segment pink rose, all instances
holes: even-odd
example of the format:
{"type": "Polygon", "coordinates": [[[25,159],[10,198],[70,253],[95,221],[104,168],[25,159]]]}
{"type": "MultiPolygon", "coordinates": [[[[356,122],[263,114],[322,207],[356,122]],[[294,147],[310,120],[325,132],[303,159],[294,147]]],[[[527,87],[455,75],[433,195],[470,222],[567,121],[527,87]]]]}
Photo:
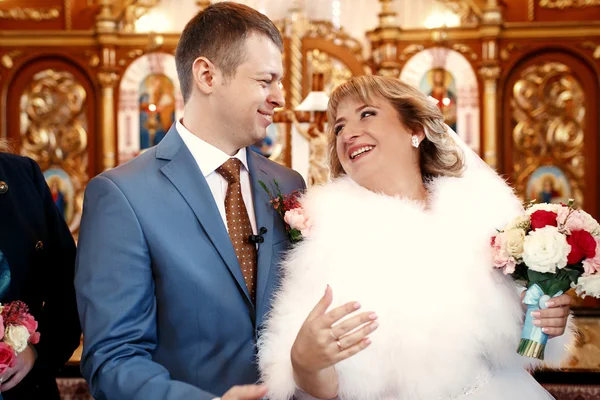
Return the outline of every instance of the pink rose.
{"type": "Polygon", "coordinates": [[[38,323],[31,314],[25,313],[21,316],[21,317],[19,322],[24,326],[25,326],[30,334],[34,333],[37,329],[38,325],[38,323]]]}
{"type": "Polygon", "coordinates": [[[290,228],[299,230],[304,237],[308,236],[310,232],[312,225],[310,220],[305,214],[303,208],[299,207],[290,210],[286,212],[284,216],[284,220],[290,227],[290,228]]]}
{"type": "Polygon", "coordinates": [[[0,342],[0,374],[3,374],[6,370],[6,369],[14,367],[16,361],[16,357],[15,352],[12,347],[7,344],[3,342],[0,342]]]}
{"type": "Polygon", "coordinates": [[[4,319],[1,314],[0,317],[0,340],[2,340],[4,336],[5,332],[4,319]]]}
{"type": "Polygon", "coordinates": [[[572,210],[567,207],[562,206],[558,211],[558,215],[557,220],[560,224],[564,224],[565,228],[570,232],[577,230],[584,230],[585,222],[585,218],[583,214],[576,210],[572,210]]]}
{"type": "Polygon", "coordinates": [[[30,336],[28,342],[35,345],[36,344],[38,344],[40,339],[40,333],[38,332],[33,332],[30,336]]]}
{"type": "Polygon", "coordinates": [[[584,268],[584,275],[591,275],[600,271],[600,239],[596,237],[596,243],[595,256],[592,258],[588,258],[584,259],[582,263],[584,268]]]}
{"type": "Polygon", "coordinates": [[[514,257],[509,254],[505,247],[505,233],[501,233],[493,237],[491,242],[492,246],[493,256],[493,265],[495,268],[502,269],[504,274],[510,274],[514,273],[517,263],[514,257]]]}

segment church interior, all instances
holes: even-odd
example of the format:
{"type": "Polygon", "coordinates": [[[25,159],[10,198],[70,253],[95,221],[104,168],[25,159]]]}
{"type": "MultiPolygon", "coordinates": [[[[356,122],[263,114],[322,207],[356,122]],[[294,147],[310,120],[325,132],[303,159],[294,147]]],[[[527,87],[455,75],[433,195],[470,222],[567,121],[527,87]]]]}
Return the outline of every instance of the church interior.
{"type": "MultiPolygon", "coordinates": [[[[325,112],[332,89],[352,76],[376,74],[398,78],[436,99],[446,121],[471,148],[511,183],[523,201],[568,202],[569,198],[594,217],[600,218],[600,119],[600,0],[239,0],[267,15],[279,27],[285,43],[283,88],[287,105],[277,111],[264,139],[251,149],[300,172],[310,186],[329,180],[325,112]]],[[[181,30],[192,16],[215,1],[191,0],[0,0],[0,139],[6,139],[18,154],[30,157],[40,165],[52,194],[75,239],[78,234],[86,185],[95,175],[127,162],[161,141],[171,125],[183,115],[183,102],[173,57],[181,30]]],[[[600,301],[589,298],[572,301],[579,337],[570,359],[559,371],[542,369],[534,375],[558,400],[600,399],[600,301]]],[[[80,348],[61,371],[59,385],[63,399],[92,399],[79,372],[80,348]]]]}

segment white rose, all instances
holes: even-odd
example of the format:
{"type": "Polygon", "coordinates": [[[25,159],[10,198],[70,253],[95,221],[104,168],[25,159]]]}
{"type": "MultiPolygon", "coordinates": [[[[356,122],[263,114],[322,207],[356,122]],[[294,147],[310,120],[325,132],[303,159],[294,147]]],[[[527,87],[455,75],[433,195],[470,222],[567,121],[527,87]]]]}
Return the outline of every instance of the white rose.
{"type": "Polygon", "coordinates": [[[538,203],[540,204],[535,204],[527,209],[526,212],[529,215],[533,214],[536,211],[542,210],[552,212],[558,213],[559,209],[563,206],[559,204],[538,203]]]}
{"type": "Polygon", "coordinates": [[[530,216],[528,215],[521,215],[515,218],[504,227],[503,231],[508,231],[517,228],[523,228],[530,224],[530,216]]]}
{"type": "Polygon", "coordinates": [[[514,257],[518,259],[522,257],[523,251],[523,246],[526,234],[523,229],[513,229],[505,232],[505,237],[503,245],[504,245],[507,252],[514,257]]]}
{"type": "Polygon", "coordinates": [[[26,349],[30,335],[26,327],[21,325],[11,325],[6,328],[5,333],[4,342],[9,345],[14,349],[16,353],[20,353],[26,349]]]}
{"type": "Polygon", "coordinates": [[[525,238],[523,246],[523,261],[532,270],[543,273],[555,273],[557,268],[564,268],[567,264],[567,257],[571,250],[571,246],[567,243],[566,236],[560,233],[556,227],[551,226],[547,226],[530,232],[525,238]]]}
{"type": "Polygon", "coordinates": [[[600,274],[592,274],[594,275],[583,276],[579,277],[578,281],[576,287],[575,285],[577,295],[583,297],[590,296],[600,298],[600,274]]]}

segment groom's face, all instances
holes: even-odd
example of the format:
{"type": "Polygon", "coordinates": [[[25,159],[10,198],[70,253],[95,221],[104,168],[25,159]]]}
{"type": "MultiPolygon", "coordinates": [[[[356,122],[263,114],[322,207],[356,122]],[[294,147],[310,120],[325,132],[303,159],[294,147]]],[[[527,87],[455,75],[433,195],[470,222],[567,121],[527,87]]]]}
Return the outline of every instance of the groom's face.
{"type": "Polygon", "coordinates": [[[223,131],[229,136],[230,142],[239,148],[248,146],[266,137],[266,128],[271,124],[275,109],[285,105],[281,87],[281,81],[283,72],[282,57],[281,51],[273,41],[264,35],[252,34],[245,41],[245,59],[237,68],[233,77],[226,79],[219,75],[216,83],[212,101],[216,114],[223,125],[223,131]]]}
{"type": "Polygon", "coordinates": [[[343,169],[354,181],[367,188],[387,193],[394,190],[395,180],[400,179],[408,172],[412,173],[415,169],[415,156],[411,147],[411,135],[407,128],[401,123],[398,113],[388,101],[380,98],[374,98],[371,104],[366,104],[357,99],[347,98],[340,103],[337,112],[334,128],[336,135],[336,151],[343,169]]]}

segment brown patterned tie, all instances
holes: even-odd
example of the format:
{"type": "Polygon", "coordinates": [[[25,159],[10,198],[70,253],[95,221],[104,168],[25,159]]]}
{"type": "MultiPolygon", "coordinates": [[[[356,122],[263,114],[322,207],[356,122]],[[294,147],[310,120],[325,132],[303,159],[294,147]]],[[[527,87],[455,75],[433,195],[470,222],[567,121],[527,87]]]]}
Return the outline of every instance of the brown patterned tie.
{"type": "Polygon", "coordinates": [[[257,258],[256,246],[249,242],[249,238],[253,233],[252,228],[246,207],[243,199],[240,181],[240,169],[242,164],[240,160],[236,158],[231,158],[215,170],[227,180],[228,184],[225,200],[225,205],[226,217],[229,234],[231,240],[251,298],[254,303],[255,299],[255,289],[257,258]]]}

